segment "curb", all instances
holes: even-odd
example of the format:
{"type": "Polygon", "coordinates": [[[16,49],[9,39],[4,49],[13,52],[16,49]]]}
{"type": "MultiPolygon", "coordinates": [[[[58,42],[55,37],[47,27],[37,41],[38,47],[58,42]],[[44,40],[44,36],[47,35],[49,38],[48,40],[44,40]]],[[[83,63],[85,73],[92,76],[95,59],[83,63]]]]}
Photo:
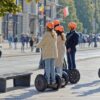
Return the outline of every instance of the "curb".
{"type": "MultiPolygon", "coordinates": [[[[34,53],[22,54],[13,54],[15,55],[11,54],[13,55],[2,54],[2,57],[5,57],[3,58],[8,57],[12,57],[25,56],[38,55],[40,54],[40,52],[38,53],[34,53]]],[[[91,48],[79,49],[77,47],[77,51],[83,51],[92,50],[96,50],[100,49],[100,48],[91,48]]],[[[83,59],[84,59],[84,58],[83,57],[83,59]]]]}
{"type": "Polygon", "coordinates": [[[94,57],[82,58],[76,59],[76,61],[80,61],[93,59],[98,58],[100,58],[100,56],[94,56],[94,57]]]}
{"type": "Polygon", "coordinates": [[[78,51],[81,51],[92,50],[100,49],[100,47],[98,48],[91,48],[79,49],[77,48],[78,51]]]}
{"type": "Polygon", "coordinates": [[[41,53],[34,53],[30,54],[19,54],[11,55],[7,55],[5,54],[1,56],[5,58],[6,57],[13,57],[24,56],[28,56],[35,55],[39,55],[41,53]]]}

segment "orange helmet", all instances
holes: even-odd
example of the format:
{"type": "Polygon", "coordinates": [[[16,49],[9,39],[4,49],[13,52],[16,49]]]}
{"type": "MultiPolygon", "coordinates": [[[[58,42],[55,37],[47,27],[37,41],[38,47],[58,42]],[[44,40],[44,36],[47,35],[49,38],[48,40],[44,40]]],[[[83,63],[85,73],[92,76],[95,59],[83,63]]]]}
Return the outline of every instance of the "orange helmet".
{"type": "Polygon", "coordinates": [[[54,23],[50,22],[48,22],[46,23],[46,27],[50,28],[48,29],[53,29],[54,27],[54,23]]]}
{"type": "Polygon", "coordinates": [[[60,25],[61,26],[58,26],[54,29],[57,31],[63,32],[64,31],[64,27],[60,25]]]}
{"type": "Polygon", "coordinates": [[[77,28],[77,24],[75,22],[71,22],[68,24],[68,28],[72,30],[76,29],[77,28]]]}
{"type": "Polygon", "coordinates": [[[59,25],[60,25],[60,21],[59,20],[55,20],[53,21],[54,25],[54,26],[59,25]]]}

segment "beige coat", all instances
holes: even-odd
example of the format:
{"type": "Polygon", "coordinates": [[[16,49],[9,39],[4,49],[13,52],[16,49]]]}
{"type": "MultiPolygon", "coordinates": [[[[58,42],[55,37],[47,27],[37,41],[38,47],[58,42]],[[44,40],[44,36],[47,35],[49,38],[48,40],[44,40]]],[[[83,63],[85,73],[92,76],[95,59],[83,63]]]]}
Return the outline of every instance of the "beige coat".
{"type": "Polygon", "coordinates": [[[55,32],[53,30],[54,38],[52,36],[50,32],[46,32],[44,36],[43,37],[43,38],[37,46],[38,48],[42,48],[42,58],[44,59],[53,58],[57,58],[58,56],[57,43],[57,36],[55,32]]]}
{"type": "MultiPolygon", "coordinates": [[[[56,67],[62,67],[63,65],[64,60],[64,56],[66,52],[65,41],[67,40],[63,41],[65,40],[62,40],[61,36],[58,36],[57,38],[57,42],[58,54],[58,58],[56,60],[56,67]]],[[[64,36],[66,39],[65,35],[64,36]]]]}

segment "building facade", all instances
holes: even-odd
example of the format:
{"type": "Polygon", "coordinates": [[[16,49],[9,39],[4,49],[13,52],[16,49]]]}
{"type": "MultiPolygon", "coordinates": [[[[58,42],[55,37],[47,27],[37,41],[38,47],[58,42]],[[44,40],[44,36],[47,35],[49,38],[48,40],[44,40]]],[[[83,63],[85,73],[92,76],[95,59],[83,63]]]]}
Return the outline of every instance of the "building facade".
{"type": "Polygon", "coordinates": [[[20,4],[22,7],[22,12],[17,14],[18,15],[7,14],[4,16],[2,24],[3,35],[4,39],[6,39],[10,36],[16,36],[20,37],[21,34],[27,34],[31,36],[31,35],[38,36],[36,35],[42,36],[43,32],[44,34],[45,27],[46,26],[44,26],[47,21],[52,21],[57,18],[57,12],[56,14],[57,8],[58,0],[40,0],[40,2],[36,4],[35,0],[31,0],[33,1],[30,3],[26,3],[26,0],[16,0],[16,4],[20,4]],[[44,7],[45,9],[44,8],[45,12],[45,15],[42,12],[42,15],[39,11],[39,7],[42,5],[46,6],[44,7]],[[44,5],[45,3],[46,1],[46,5],[44,5]],[[47,16],[45,17],[43,16],[47,16]],[[44,19],[46,18],[46,20],[44,19]]]}
{"type": "Polygon", "coordinates": [[[38,32],[38,24],[37,24],[38,22],[37,13],[38,15],[37,10],[37,5],[34,0],[30,3],[29,4],[25,2],[27,1],[25,0],[16,0],[16,3],[21,5],[22,7],[22,12],[17,14],[18,15],[7,14],[4,16],[2,24],[3,35],[4,39],[6,39],[10,36],[15,36],[20,37],[21,34],[28,34],[28,35],[32,34],[36,35],[38,32]]]}

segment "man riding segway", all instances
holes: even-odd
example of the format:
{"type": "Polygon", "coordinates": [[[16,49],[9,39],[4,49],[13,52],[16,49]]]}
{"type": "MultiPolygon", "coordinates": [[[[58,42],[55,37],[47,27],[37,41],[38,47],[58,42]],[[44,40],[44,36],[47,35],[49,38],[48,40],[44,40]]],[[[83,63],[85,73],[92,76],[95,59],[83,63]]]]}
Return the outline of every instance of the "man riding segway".
{"type": "Polygon", "coordinates": [[[77,24],[75,22],[71,22],[68,24],[68,28],[71,30],[69,31],[71,32],[67,33],[66,38],[66,43],[65,43],[67,51],[67,55],[68,69],[67,70],[69,75],[69,79],[70,83],[74,84],[78,82],[80,78],[80,74],[78,70],[76,68],[75,58],[76,50],[76,45],[78,44],[79,36],[77,32],[75,31],[77,27],[77,24]]]}

